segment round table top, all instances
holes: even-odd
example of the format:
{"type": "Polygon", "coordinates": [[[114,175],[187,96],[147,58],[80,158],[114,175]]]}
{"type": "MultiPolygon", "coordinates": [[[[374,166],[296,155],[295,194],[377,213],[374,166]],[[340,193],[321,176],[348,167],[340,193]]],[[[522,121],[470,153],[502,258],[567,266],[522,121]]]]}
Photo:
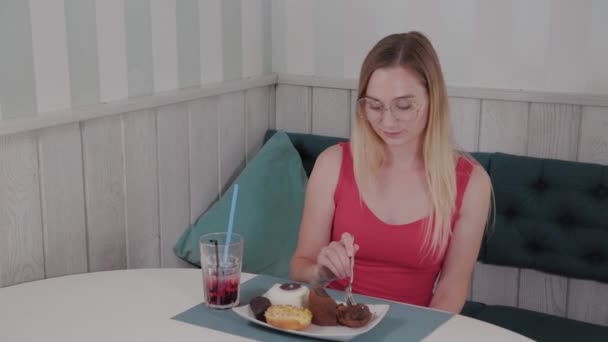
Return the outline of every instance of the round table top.
{"type": "MultiPolygon", "coordinates": [[[[0,289],[0,329],[3,341],[105,341],[196,341],[241,341],[252,341],[243,337],[184,323],[170,318],[204,301],[200,269],[138,269],[89,273],[53,278],[21,284],[0,289]]],[[[525,337],[500,327],[461,315],[455,315],[424,339],[430,341],[466,340],[471,341],[530,341],[525,337]]],[[[242,282],[256,275],[243,273],[242,282]]]]}

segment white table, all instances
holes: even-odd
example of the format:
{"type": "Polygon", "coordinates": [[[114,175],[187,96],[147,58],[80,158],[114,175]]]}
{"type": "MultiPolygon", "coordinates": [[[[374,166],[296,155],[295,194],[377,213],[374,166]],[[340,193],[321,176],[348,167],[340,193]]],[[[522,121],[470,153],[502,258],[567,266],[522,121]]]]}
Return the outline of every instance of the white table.
{"type": "MultiPolygon", "coordinates": [[[[17,285],[0,289],[0,341],[76,341],[81,342],[108,341],[251,341],[245,338],[176,321],[170,318],[202,302],[203,296],[200,269],[141,269],[90,273],[49,279],[17,285]]],[[[529,341],[527,338],[497,326],[463,316],[456,315],[427,337],[426,341],[529,341]]],[[[242,281],[252,278],[253,274],[243,274],[242,281]]]]}

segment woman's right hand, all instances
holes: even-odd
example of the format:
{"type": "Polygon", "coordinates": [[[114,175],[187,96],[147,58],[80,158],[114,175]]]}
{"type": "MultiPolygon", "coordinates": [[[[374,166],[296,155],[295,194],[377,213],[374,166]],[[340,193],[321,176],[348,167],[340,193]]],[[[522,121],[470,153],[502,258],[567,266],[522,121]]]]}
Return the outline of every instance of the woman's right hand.
{"type": "Polygon", "coordinates": [[[328,245],[322,248],[317,257],[317,278],[321,281],[330,281],[350,277],[351,274],[349,257],[353,257],[359,248],[359,246],[354,243],[354,237],[349,233],[344,233],[341,237],[341,241],[333,241],[328,245]],[[329,270],[332,274],[327,274],[329,270]]]}

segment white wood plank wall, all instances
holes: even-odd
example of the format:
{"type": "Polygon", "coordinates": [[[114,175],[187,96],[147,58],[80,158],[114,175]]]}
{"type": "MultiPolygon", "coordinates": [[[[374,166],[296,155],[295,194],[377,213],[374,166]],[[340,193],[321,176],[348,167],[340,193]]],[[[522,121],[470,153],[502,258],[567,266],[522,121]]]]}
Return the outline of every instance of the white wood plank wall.
{"type": "Polygon", "coordinates": [[[261,147],[266,130],[274,123],[274,84],[241,89],[233,87],[215,95],[128,112],[19,133],[0,136],[0,246],[0,287],[52,277],[95,271],[151,267],[192,267],[175,257],[172,247],[182,232],[216,201],[221,191],[243,168],[247,159],[251,160],[261,147]]]}

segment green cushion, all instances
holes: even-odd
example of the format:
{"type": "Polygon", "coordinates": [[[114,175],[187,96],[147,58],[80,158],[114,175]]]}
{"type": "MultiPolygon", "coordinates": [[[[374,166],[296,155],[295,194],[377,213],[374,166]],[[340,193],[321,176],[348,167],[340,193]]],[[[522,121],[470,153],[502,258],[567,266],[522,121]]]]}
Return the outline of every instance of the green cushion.
{"type": "MultiPolygon", "coordinates": [[[[233,183],[239,184],[239,192],[233,227],[234,232],[242,235],[244,239],[243,271],[259,274],[266,274],[287,279],[289,272],[289,263],[296,246],[303,206],[307,178],[298,153],[284,132],[277,132],[262,148],[233,183]]],[[[195,224],[190,225],[177,242],[174,248],[176,255],[190,263],[200,266],[199,238],[204,234],[210,232],[226,231],[231,203],[232,185],[223,197],[199,218],[195,224]]]]}
{"type": "MultiPolygon", "coordinates": [[[[348,139],[343,138],[301,133],[287,133],[292,143],[298,152],[302,160],[303,166],[309,176],[311,172],[317,157],[327,148],[340,142],[346,142],[348,139]]],[[[265,141],[269,139],[276,133],[276,130],[268,130],[265,137],[265,141]]]]}
{"type": "Polygon", "coordinates": [[[464,306],[460,313],[462,315],[463,315],[474,318],[486,308],[485,304],[473,301],[466,301],[464,306]]]}
{"type": "Polygon", "coordinates": [[[526,310],[504,306],[494,305],[496,306],[488,306],[475,317],[478,319],[493,324],[518,333],[538,341],[601,341],[603,342],[608,341],[608,327],[578,321],[526,310]]]}
{"type": "Polygon", "coordinates": [[[605,267],[608,257],[608,167],[595,164],[494,153],[490,158],[488,167],[495,194],[496,204],[496,223],[490,233],[486,237],[480,260],[487,263],[533,269],[570,277],[608,282],[608,267],[605,267]]]}

